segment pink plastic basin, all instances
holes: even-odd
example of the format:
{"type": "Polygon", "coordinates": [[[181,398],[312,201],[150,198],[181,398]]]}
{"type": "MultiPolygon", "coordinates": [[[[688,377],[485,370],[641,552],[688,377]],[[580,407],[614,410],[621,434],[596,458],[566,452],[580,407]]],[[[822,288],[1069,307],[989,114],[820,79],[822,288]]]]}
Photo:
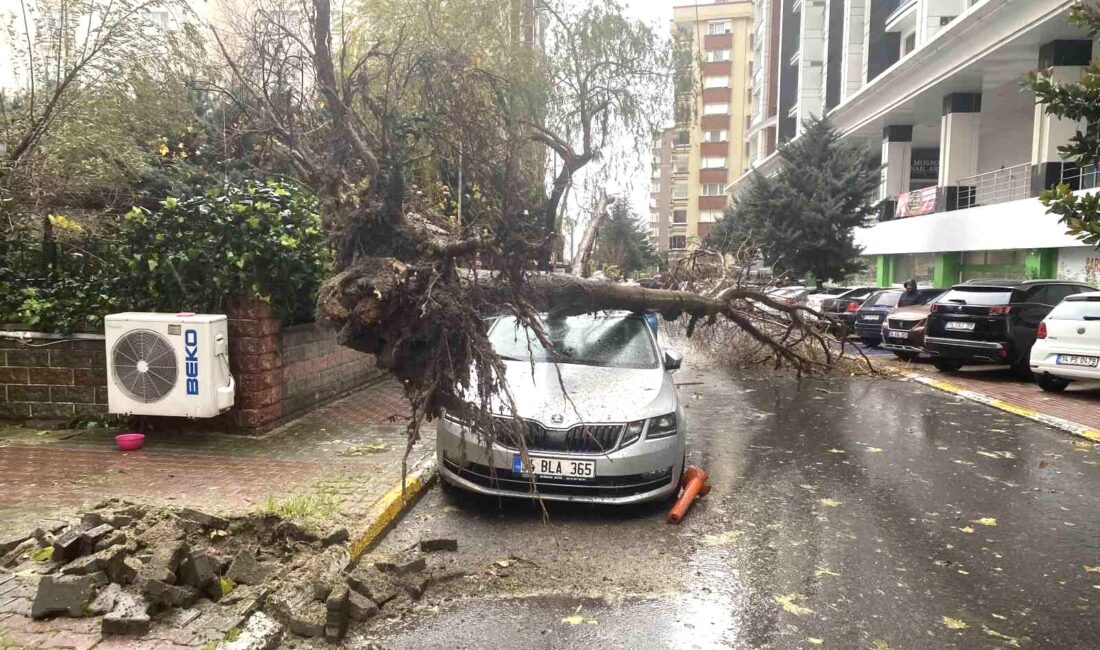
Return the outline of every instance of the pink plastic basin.
{"type": "Polygon", "coordinates": [[[140,433],[124,433],[115,436],[116,444],[121,451],[130,451],[140,449],[143,444],[145,436],[140,433]]]}

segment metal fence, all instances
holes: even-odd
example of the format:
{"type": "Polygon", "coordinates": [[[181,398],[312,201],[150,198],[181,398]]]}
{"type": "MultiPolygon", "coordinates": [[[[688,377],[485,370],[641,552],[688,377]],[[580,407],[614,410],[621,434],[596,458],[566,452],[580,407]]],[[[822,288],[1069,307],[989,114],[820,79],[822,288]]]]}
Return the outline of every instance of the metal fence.
{"type": "Polygon", "coordinates": [[[1090,165],[1082,167],[1072,164],[1063,164],[1060,175],[1060,183],[1068,184],[1072,190],[1086,190],[1098,188],[1098,175],[1096,165],[1090,165]]]}
{"type": "Polygon", "coordinates": [[[68,241],[45,241],[25,238],[0,242],[0,265],[28,279],[45,278],[59,274],[77,275],[85,273],[119,259],[119,254],[125,252],[120,244],[98,240],[68,241]]]}
{"type": "Polygon", "coordinates": [[[1031,181],[1031,163],[1025,163],[961,179],[956,184],[958,188],[958,209],[962,209],[984,205],[991,205],[1006,202],[1032,198],[1031,181]]]}

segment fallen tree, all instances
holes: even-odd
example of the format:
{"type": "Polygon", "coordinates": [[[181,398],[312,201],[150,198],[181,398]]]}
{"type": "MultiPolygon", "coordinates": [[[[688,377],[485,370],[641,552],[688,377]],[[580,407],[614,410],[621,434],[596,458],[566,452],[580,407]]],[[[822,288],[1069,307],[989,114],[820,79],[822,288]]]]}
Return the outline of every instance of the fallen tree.
{"type": "MultiPolygon", "coordinates": [[[[307,51],[319,99],[317,113],[297,115],[309,101],[276,102],[263,74],[252,73],[224,44],[222,48],[237,83],[228,92],[251,113],[251,128],[271,134],[305,181],[318,192],[336,253],[336,269],[318,295],[318,316],[338,329],[341,344],[377,355],[378,364],[402,381],[414,414],[408,426],[410,448],[418,438],[421,424],[448,409],[479,425],[491,441],[497,430],[485,408],[496,399],[510,405],[503,364],[486,337],[485,317],[511,313],[552,350],[538,317],[543,312],[565,315],[607,310],[652,311],[672,320],[686,317],[687,333],[725,318],[770,349],[770,361],[804,374],[825,371],[836,355],[836,341],[822,331],[815,315],[803,307],[786,304],[736,278],[713,295],[621,285],[538,271],[539,261],[548,259],[557,237],[551,218],[565,181],[558,176],[548,197],[543,190],[539,161],[549,151],[568,157],[572,155],[535,123],[520,82],[503,76],[516,61],[530,60],[529,50],[492,65],[451,44],[445,33],[423,42],[413,40],[416,28],[404,24],[396,34],[376,34],[342,43],[334,53],[330,0],[310,0],[310,39],[296,42],[307,51]],[[455,223],[445,190],[433,190],[430,180],[445,174],[453,162],[450,144],[460,137],[464,178],[481,189],[480,210],[455,223]],[[821,355],[808,355],[795,342],[817,346],[821,355]]],[[[605,8],[583,19],[599,23],[607,40],[625,18],[605,8]]],[[[623,97],[635,79],[628,75],[618,78],[611,97],[633,112],[640,108],[623,97]]],[[[605,61],[611,40],[576,56],[605,61]]],[[[563,39],[582,30],[562,13],[553,13],[555,20],[576,30],[563,29],[563,39]]],[[[614,103],[593,107],[587,94],[576,101],[594,116],[614,103]]],[[[598,139],[585,128],[580,136],[589,148],[598,139]]],[[[461,12],[461,1],[448,6],[461,12]]]]}

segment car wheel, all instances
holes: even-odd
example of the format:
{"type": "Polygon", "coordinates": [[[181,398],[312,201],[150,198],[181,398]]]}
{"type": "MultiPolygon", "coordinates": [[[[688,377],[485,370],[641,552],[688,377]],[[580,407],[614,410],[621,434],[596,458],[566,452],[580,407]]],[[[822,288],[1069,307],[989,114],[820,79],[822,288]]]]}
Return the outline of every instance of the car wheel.
{"type": "Polygon", "coordinates": [[[933,362],[935,368],[943,372],[956,372],[961,369],[962,365],[963,365],[961,361],[952,359],[938,359],[933,362]]]}
{"type": "Polygon", "coordinates": [[[1053,376],[1045,373],[1036,376],[1036,382],[1041,389],[1048,392],[1063,392],[1068,386],[1071,380],[1053,376]]]}
{"type": "Polygon", "coordinates": [[[907,362],[911,362],[917,359],[918,354],[914,352],[904,351],[894,351],[895,356],[900,359],[907,362]]]}
{"type": "Polygon", "coordinates": [[[873,349],[877,348],[881,345],[880,341],[872,339],[861,339],[862,343],[869,348],[873,349]]]}

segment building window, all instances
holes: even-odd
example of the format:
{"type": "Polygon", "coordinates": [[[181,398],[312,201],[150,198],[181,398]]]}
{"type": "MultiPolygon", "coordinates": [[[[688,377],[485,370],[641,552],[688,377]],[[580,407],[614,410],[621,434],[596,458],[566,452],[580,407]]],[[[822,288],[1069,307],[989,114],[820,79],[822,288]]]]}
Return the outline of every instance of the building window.
{"type": "Polygon", "coordinates": [[[730,76],[708,76],[704,78],[704,88],[730,88],[730,76]]]}
{"type": "Polygon", "coordinates": [[[679,146],[688,145],[690,144],[690,131],[678,131],[676,134],[675,145],[679,146]]]}
{"type": "Polygon", "coordinates": [[[710,210],[712,211],[702,211],[699,216],[699,223],[715,223],[723,217],[723,211],[710,210]]]}
{"type": "Polygon", "coordinates": [[[904,56],[908,54],[914,50],[916,46],[916,33],[914,32],[905,37],[902,50],[901,55],[904,56]]]}
{"type": "Polygon", "coordinates": [[[708,35],[719,35],[730,34],[732,31],[732,21],[726,20],[722,20],[720,21],[710,21],[708,24],[708,35]]]}
{"type": "Polygon", "coordinates": [[[726,159],[722,157],[704,157],[702,160],[702,169],[724,169],[726,166],[726,159]]]}
{"type": "Polygon", "coordinates": [[[687,222],[687,211],[681,209],[679,210],[674,210],[672,223],[677,224],[683,224],[687,222]]]}
{"type": "Polygon", "coordinates": [[[706,52],[707,62],[727,62],[731,60],[731,50],[711,50],[706,52]]]}
{"type": "Polygon", "coordinates": [[[704,132],[704,142],[708,143],[729,142],[728,134],[728,130],[712,130],[704,132]]]}
{"type": "Polygon", "coordinates": [[[723,189],[721,184],[717,183],[707,183],[702,185],[702,196],[719,196],[723,194],[723,189]]]}
{"type": "Polygon", "coordinates": [[[688,198],[688,189],[686,184],[676,184],[674,187],[674,199],[684,199],[688,198]]]}
{"type": "Polygon", "coordinates": [[[661,183],[658,181],[652,181],[651,184],[651,193],[657,194],[661,192],[661,183]]]}
{"type": "Polygon", "coordinates": [[[676,236],[671,236],[669,239],[669,248],[673,250],[681,250],[686,248],[686,236],[682,235],[678,235],[676,236]]]}
{"type": "Polygon", "coordinates": [[[705,104],[703,108],[703,115],[714,115],[729,114],[730,106],[728,103],[722,103],[720,104],[705,104]]]}

